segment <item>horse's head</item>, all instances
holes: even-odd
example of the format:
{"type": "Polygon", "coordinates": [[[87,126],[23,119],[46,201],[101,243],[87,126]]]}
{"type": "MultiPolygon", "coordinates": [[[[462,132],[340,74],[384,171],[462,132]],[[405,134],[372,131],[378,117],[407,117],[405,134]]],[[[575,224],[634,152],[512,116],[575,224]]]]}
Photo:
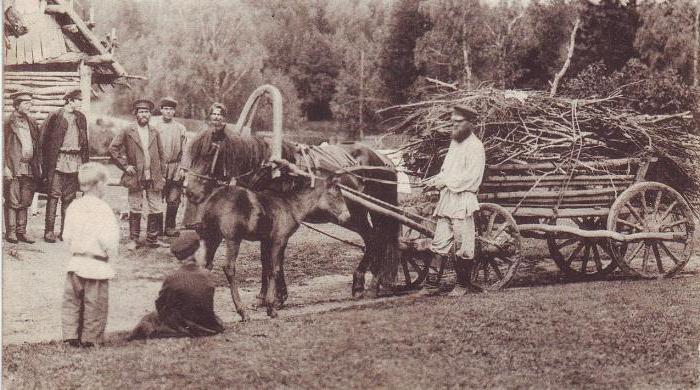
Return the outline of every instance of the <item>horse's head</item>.
{"type": "Polygon", "coordinates": [[[204,202],[206,198],[210,195],[219,184],[216,178],[212,177],[210,173],[210,164],[206,163],[203,158],[197,161],[193,161],[191,166],[187,172],[183,185],[184,192],[190,202],[197,204],[204,202]]]}
{"type": "Polygon", "coordinates": [[[347,223],[350,218],[350,212],[347,206],[345,199],[342,194],[340,186],[339,177],[334,175],[329,177],[317,184],[324,187],[322,193],[316,207],[316,212],[320,212],[333,217],[341,224],[347,223]]]}

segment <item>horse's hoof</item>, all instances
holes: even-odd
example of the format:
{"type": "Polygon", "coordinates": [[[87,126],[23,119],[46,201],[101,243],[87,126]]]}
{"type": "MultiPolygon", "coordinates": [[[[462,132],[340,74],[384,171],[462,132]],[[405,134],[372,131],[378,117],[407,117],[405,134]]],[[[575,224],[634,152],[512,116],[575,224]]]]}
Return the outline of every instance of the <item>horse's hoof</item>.
{"type": "Polygon", "coordinates": [[[245,322],[249,321],[249,317],[243,312],[239,312],[238,314],[239,314],[241,318],[241,322],[245,322]]]}
{"type": "Polygon", "coordinates": [[[353,298],[358,300],[364,298],[364,289],[353,289],[352,292],[352,296],[353,298]]]}
{"type": "Polygon", "coordinates": [[[270,307],[267,312],[268,316],[271,318],[277,318],[278,315],[276,310],[274,308],[270,307]]]}
{"type": "Polygon", "coordinates": [[[366,298],[373,299],[378,297],[378,291],[377,291],[373,289],[371,290],[369,290],[365,291],[364,296],[366,298]]]}

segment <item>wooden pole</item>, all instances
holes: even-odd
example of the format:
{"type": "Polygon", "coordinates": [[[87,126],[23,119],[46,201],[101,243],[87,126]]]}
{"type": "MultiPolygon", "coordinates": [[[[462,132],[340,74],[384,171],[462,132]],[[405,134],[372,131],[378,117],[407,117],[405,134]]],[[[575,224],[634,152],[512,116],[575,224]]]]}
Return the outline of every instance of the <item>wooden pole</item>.
{"type": "Polygon", "coordinates": [[[90,123],[91,111],[91,95],[92,91],[91,87],[92,81],[92,68],[84,63],[79,64],[80,83],[80,87],[82,98],[82,113],[86,116],[88,127],[90,123]]]}
{"type": "Polygon", "coordinates": [[[364,69],[365,53],[362,49],[360,57],[360,85],[359,108],[359,134],[360,142],[364,137],[364,128],[363,130],[364,124],[363,116],[364,104],[364,69]]]}
{"type": "Polygon", "coordinates": [[[695,21],[694,25],[695,35],[694,47],[693,70],[693,86],[697,88],[700,83],[700,77],[698,74],[698,63],[700,60],[700,0],[696,0],[695,13],[695,21]]]}

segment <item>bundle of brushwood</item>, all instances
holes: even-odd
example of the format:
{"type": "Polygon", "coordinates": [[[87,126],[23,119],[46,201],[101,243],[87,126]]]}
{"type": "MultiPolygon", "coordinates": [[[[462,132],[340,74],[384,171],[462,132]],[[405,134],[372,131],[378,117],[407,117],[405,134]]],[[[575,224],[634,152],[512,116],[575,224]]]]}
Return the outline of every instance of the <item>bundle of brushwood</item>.
{"type": "MultiPolygon", "coordinates": [[[[452,91],[434,94],[426,100],[384,109],[381,113],[392,121],[391,132],[412,135],[409,142],[402,148],[407,169],[417,176],[426,177],[437,173],[450,143],[450,122],[451,106],[458,104],[470,107],[479,113],[477,134],[484,143],[488,165],[495,167],[504,164],[521,164],[525,167],[534,163],[551,162],[555,165],[575,166],[579,169],[590,169],[587,175],[609,173],[586,167],[578,163],[618,158],[639,157],[658,157],[647,177],[670,185],[696,201],[700,194],[700,137],[691,133],[694,122],[683,118],[689,113],[655,116],[645,115],[625,107],[623,94],[619,91],[605,98],[585,100],[576,100],[560,97],[550,97],[544,92],[508,91],[492,89],[452,91]]],[[[533,171],[532,174],[547,174],[542,171],[533,171]]]]}

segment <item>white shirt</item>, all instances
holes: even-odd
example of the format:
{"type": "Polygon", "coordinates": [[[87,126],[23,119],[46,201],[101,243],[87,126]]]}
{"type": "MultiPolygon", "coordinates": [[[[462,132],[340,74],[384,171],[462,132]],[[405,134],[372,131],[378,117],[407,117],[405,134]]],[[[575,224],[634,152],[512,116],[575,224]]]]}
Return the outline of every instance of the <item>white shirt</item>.
{"type": "MultiPolygon", "coordinates": [[[[64,227],[63,238],[68,242],[71,254],[82,253],[90,255],[107,256],[108,250],[115,254],[118,248],[120,231],[117,220],[108,204],[101,199],[89,194],[72,202],[68,208],[64,227]]],[[[89,256],[74,256],[68,261],[67,272],[73,272],[81,277],[89,279],[109,279],[115,277],[115,272],[108,262],[95,259],[89,256]]]]}
{"type": "Polygon", "coordinates": [[[439,201],[433,215],[451,218],[464,218],[479,209],[478,200],[476,195],[483,178],[485,167],[485,151],[482,143],[476,135],[472,134],[460,143],[452,140],[437,180],[445,185],[441,192],[439,201]]]}
{"type": "Polygon", "coordinates": [[[150,165],[151,163],[149,151],[150,129],[149,125],[143,126],[137,125],[137,130],[141,143],[144,156],[144,179],[151,179],[150,172],[150,165]]]}

